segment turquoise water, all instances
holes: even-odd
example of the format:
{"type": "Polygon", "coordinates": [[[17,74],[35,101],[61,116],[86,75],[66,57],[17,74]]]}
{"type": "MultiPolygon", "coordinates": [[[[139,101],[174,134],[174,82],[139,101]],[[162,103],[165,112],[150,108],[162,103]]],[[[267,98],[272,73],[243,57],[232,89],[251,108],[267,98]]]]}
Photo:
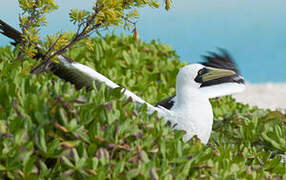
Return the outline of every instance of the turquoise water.
{"type": "MultiPolygon", "coordinates": [[[[244,77],[249,81],[254,83],[263,82],[286,82],[286,25],[285,21],[286,17],[286,1],[284,0],[223,0],[174,0],[175,4],[171,10],[167,12],[162,8],[158,10],[149,8],[141,9],[141,16],[137,24],[137,28],[141,39],[148,41],[155,39],[170,45],[176,50],[182,61],[193,63],[201,60],[200,56],[204,54],[208,51],[215,51],[217,47],[222,47],[228,49],[236,61],[244,77]]],[[[60,29],[67,31],[73,28],[68,21],[68,9],[73,8],[88,8],[93,2],[89,0],[55,0],[60,5],[60,9],[49,16],[50,23],[42,33],[44,34],[53,32],[60,29]]],[[[18,15],[20,11],[15,0],[4,0],[5,6],[0,6],[0,18],[16,26],[18,21],[18,15]]],[[[6,38],[0,37],[0,45],[7,45],[8,41],[6,38]]]]}

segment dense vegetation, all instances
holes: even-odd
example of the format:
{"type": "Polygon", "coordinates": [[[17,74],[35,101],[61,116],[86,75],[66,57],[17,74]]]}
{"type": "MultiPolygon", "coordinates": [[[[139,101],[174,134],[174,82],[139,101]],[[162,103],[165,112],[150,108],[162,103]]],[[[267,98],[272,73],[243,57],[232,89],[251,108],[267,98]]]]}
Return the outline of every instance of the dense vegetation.
{"type": "MultiPolygon", "coordinates": [[[[84,89],[78,91],[70,84],[49,73],[32,76],[29,72],[35,60],[31,59],[17,60],[17,51],[8,46],[0,48],[0,178],[23,179],[130,179],[188,179],[286,179],[286,165],[280,162],[281,157],[276,155],[286,153],[286,116],[280,112],[273,112],[250,107],[237,102],[230,96],[212,100],[215,116],[212,135],[210,141],[211,145],[203,145],[195,138],[185,144],[182,140],[183,132],[173,131],[164,123],[163,119],[158,119],[156,115],[147,116],[146,107],[136,110],[132,102],[124,98],[118,89],[110,91],[104,86],[99,90],[93,90],[88,92],[84,89]]],[[[89,39],[81,42],[66,55],[81,63],[87,64],[116,82],[136,93],[152,104],[163,98],[175,94],[175,78],[179,68],[183,66],[175,52],[168,46],[155,42],[147,43],[140,40],[136,41],[131,37],[108,35],[103,38],[89,39]]]]}

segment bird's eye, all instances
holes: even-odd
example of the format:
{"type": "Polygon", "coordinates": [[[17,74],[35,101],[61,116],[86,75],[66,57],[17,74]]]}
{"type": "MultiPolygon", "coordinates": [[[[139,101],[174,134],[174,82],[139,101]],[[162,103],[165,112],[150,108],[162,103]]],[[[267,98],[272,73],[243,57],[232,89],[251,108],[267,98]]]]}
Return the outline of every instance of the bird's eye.
{"type": "Polygon", "coordinates": [[[199,69],[198,75],[202,75],[208,71],[206,70],[208,69],[204,68],[200,70],[199,69]]]}

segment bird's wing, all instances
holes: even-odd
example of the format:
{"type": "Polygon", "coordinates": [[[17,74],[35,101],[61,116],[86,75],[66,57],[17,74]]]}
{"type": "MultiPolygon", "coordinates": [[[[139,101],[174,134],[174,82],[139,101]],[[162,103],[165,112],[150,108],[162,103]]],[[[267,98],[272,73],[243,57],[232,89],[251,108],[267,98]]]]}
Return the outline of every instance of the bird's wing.
{"type": "Polygon", "coordinates": [[[17,30],[12,27],[0,19],[0,31],[1,29],[0,33],[9,38],[15,41],[14,42],[10,43],[14,45],[20,43],[21,41],[21,36],[22,34],[17,30]]]}
{"type": "MultiPolygon", "coordinates": [[[[57,76],[65,80],[70,82],[75,85],[77,89],[84,87],[88,89],[92,88],[92,83],[95,82],[97,87],[102,83],[111,88],[121,87],[109,79],[88,66],[75,62],[69,58],[64,56],[58,56],[58,63],[49,63],[48,70],[57,76]]],[[[127,98],[132,98],[133,102],[134,100],[139,107],[143,104],[146,104],[148,109],[149,114],[153,113],[154,111],[158,111],[160,117],[165,115],[167,112],[167,110],[161,111],[162,108],[155,107],[145,101],[132,92],[124,88],[123,87],[122,91],[127,98]]],[[[17,43],[21,43],[21,33],[6,23],[0,19],[0,33],[15,41],[11,44],[16,45],[17,43]]],[[[40,51],[35,57],[41,57],[40,51]]]]}
{"type": "MultiPolygon", "coordinates": [[[[120,86],[109,79],[103,75],[99,73],[93,69],[85,65],[76,62],[72,62],[72,60],[68,58],[63,56],[59,56],[59,63],[55,63],[51,64],[49,68],[51,72],[52,72],[59,77],[65,80],[70,82],[75,85],[77,89],[84,87],[88,89],[92,89],[92,83],[95,82],[97,88],[98,87],[99,87],[101,83],[105,83],[104,84],[112,89],[120,87],[120,86]]],[[[148,111],[150,114],[158,110],[158,108],[153,106],[145,101],[141,98],[132,92],[124,88],[122,90],[126,98],[131,98],[139,107],[143,104],[147,104],[148,111]]]]}
{"type": "MultiPolygon", "coordinates": [[[[61,63],[53,63],[53,62],[48,66],[48,70],[53,73],[57,76],[75,85],[76,89],[80,89],[84,87],[86,87],[88,90],[92,88],[92,79],[90,76],[86,76],[85,74],[80,71],[75,67],[75,63],[69,58],[65,56],[59,56],[60,61],[59,62],[61,63]]],[[[98,84],[95,85],[98,86],[98,84]]]]}
{"type": "MultiPolygon", "coordinates": [[[[89,78],[91,77],[85,75],[74,67],[73,61],[69,58],[64,56],[59,56],[59,62],[61,63],[54,63],[52,62],[48,67],[50,71],[61,78],[66,80],[70,82],[75,85],[77,89],[79,89],[85,86],[89,89],[92,85],[92,78],[89,78]]],[[[22,33],[0,19],[0,33],[14,41],[10,44],[16,45],[22,42],[22,33]]],[[[39,51],[35,58],[39,58],[43,56],[39,51]]]]}
{"type": "Polygon", "coordinates": [[[175,102],[175,96],[170,96],[172,97],[169,97],[160,101],[155,105],[156,107],[160,106],[165,108],[169,110],[172,108],[175,102]]]}

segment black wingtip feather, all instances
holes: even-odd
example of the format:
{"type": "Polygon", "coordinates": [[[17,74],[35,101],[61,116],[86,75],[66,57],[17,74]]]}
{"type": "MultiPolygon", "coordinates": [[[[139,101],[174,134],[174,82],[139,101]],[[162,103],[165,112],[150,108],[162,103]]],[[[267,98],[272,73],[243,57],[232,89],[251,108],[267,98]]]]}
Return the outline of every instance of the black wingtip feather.
{"type": "MultiPolygon", "coordinates": [[[[76,89],[80,89],[84,87],[88,90],[92,89],[92,81],[84,76],[81,72],[71,69],[67,67],[62,63],[55,63],[53,62],[49,64],[48,70],[57,76],[75,85],[76,89]]],[[[0,33],[15,41],[11,44],[15,45],[22,42],[22,36],[21,32],[18,31],[0,19],[0,33]]],[[[33,58],[38,59],[43,57],[43,55],[39,50],[35,57],[33,58]]],[[[72,63],[74,61],[73,60],[65,56],[63,56],[64,60],[68,63],[72,63]]]]}
{"type": "Polygon", "coordinates": [[[21,32],[20,32],[9,25],[0,19],[0,31],[1,29],[0,33],[4,35],[5,36],[6,36],[11,39],[15,41],[11,43],[14,45],[15,45],[21,42],[21,34],[22,36],[21,32]]]}
{"type": "Polygon", "coordinates": [[[231,70],[239,74],[239,70],[238,70],[236,65],[233,60],[233,59],[230,54],[226,50],[222,48],[218,48],[220,52],[220,54],[212,52],[207,53],[210,55],[202,56],[206,61],[207,62],[202,62],[201,64],[205,65],[205,66],[218,68],[231,70]]]}
{"type": "Polygon", "coordinates": [[[240,83],[244,83],[244,80],[240,75],[239,71],[230,54],[226,50],[222,48],[218,48],[220,52],[220,54],[212,52],[209,52],[207,56],[203,56],[203,58],[207,61],[205,62],[200,63],[205,66],[223,69],[227,69],[236,72],[236,74],[228,77],[225,77],[217,79],[211,81],[205,82],[200,86],[202,87],[209,86],[224,83],[231,82],[240,83]]]}

